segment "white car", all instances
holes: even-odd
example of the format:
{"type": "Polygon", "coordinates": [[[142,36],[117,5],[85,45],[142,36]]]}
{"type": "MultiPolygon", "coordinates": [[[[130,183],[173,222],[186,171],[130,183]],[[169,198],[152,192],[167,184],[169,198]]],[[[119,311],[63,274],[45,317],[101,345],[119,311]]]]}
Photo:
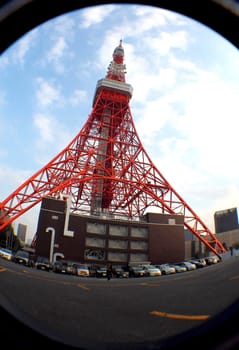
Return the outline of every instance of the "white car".
{"type": "Polygon", "coordinates": [[[190,262],[186,261],[183,262],[177,265],[186,267],[187,271],[194,270],[196,270],[196,265],[190,262]]]}
{"type": "Polygon", "coordinates": [[[152,276],[150,277],[157,276],[161,276],[162,274],[161,270],[158,268],[152,265],[148,265],[150,266],[144,266],[143,268],[145,271],[145,275],[148,276],[152,276]]]}
{"type": "Polygon", "coordinates": [[[176,269],[172,266],[171,266],[168,264],[163,264],[159,265],[156,265],[156,267],[158,267],[161,271],[162,274],[165,275],[176,273],[176,269]]]}
{"type": "Polygon", "coordinates": [[[77,276],[84,277],[88,277],[90,274],[89,269],[87,265],[79,265],[77,268],[77,276]]]}
{"type": "Polygon", "coordinates": [[[219,257],[215,255],[211,255],[211,256],[205,258],[206,262],[208,265],[215,264],[219,262],[220,262],[220,258],[219,257]]]}
{"type": "Polygon", "coordinates": [[[173,266],[175,269],[177,273],[184,272],[188,271],[187,270],[186,266],[184,266],[180,265],[182,266],[175,264],[173,266]]]}
{"type": "Polygon", "coordinates": [[[13,255],[11,250],[10,250],[6,248],[1,248],[0,251],[0,257],[2,257],[2,258],[10,261],[11,259],[12,261],[12,255],[13,255]]]}
{"type": "Polygon", "coordinates": [[[206,266],[207,264],[205,259],[201,258],[199,259],[194,259],[190,260],[190,262],[195,264],[197,268],[201,268],[206,266]]]}

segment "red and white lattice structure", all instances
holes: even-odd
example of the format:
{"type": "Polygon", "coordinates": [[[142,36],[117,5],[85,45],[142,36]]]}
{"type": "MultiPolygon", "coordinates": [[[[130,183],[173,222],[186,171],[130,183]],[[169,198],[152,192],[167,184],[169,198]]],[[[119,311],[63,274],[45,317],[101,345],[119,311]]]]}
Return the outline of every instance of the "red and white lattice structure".
{"type": "Polygon", "coordinates": [[[162,213],[184,215],[184,226],[188,229],[212,251],[218,255],[226,251],[223,245],[168,182],[155,166],[144,148],[136,131],[129,104],[133,91],[132,86],[125,82],[124,52],[121,40],[119,46],[114,50],[113,59],[109,66],[106,77],[98,81],[94,98],[92,111],[83,127],[69,145],[47,164],[20,186],[1,203],[1,221],[0,230],[5,227],[41,201],[45,197],[50,196],[58,198],[63,195],[71,198],[71,212],[89,215],[106,215],[138,220],[149,208],[155,207],[162,213]]]}

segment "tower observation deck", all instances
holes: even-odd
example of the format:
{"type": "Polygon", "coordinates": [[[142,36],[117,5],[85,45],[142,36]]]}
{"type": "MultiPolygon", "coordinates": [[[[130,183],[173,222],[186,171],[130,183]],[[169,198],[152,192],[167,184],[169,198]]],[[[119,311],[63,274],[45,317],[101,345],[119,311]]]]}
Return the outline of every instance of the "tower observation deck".
{"type": "Polygon", "coordinates": [[[143,146],[137,133],[131,113],[129,103],[133,93],[133,87],[125,82],[126,68],[124,62],[124,51],[121,40],[113,53],[113,57],[105,77],[97,82],[91,113],[80,131],[70,143],[46,165],[21,185],[0,204],[0,230],[4,228],[17,218],[47,197],[59,198],[63,195],[71,199],[70,212],[83,215],[103,215],[130,220],[139,220],[149,208],[154,207],[161,213],[184,215],[184,226],[206,245],[208,249],[219,255],[226,251],[222,244],[193,210],[173,188],[155,166],[143,146]]]}

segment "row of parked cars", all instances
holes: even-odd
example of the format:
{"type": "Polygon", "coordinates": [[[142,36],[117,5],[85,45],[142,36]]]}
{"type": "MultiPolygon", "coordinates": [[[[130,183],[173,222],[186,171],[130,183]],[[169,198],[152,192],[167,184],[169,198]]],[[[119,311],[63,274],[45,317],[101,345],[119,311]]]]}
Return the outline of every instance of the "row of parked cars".
{"type": "MultiPolygon", "coordinates": [[[[102,266],[82,264],[62,259],[56,261],[52,264],[48,258],[39,256],[35,259],[28,251],[20,250],[14,254],[8,249],[4,248],[0,248],[0,257],[30,267],[34,267],[41,270],[50,271],[57,273],[61,273],[85,277],[107,277],[107,266],[102,266]]],[[[143,265],[111,266],[111,276],[119,278],[137,277],[154,276],[158,276],[189,271],[204,267],[213,264],[218,263],[220,260],[218,256],[211,256],[199,259],[194,259],[172,264],[167,264],[153,265],[149,264],[143,265]]]]}

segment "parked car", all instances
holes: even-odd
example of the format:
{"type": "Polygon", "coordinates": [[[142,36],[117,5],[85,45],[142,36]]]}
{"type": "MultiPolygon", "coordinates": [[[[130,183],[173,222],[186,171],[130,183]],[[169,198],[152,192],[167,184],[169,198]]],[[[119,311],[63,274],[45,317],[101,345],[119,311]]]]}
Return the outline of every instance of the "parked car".
{"type": "Polygon", "coordinates": [[[32,258],[30,253],[26,251],[22,250],[19,250],[13,255],[12,260],[13,262],[25,265],[25,266],[34,267],[34,262],[32,258]]]}
{"type": "Polygon", "coordinates": [[[89,277],[90,275],[89,267],[86,265],[78,265],[77,268],[77,276],[84,277],[89,277]]]}
{"type": "Polygon", "coordinates": [[[113,276],[117,278],[127,278],[129,277],[129,273],[128,271],[124,271],[124,269],[120,266],[116,266],[114,267],[113,268],[113,276]]]}
{"type": "Polygon", "coordinates": [[[147,276],[152,276],[150,277],[157,276],[161,276],[162,274],[161,270],[155,266],[151,265],[146,265],[148,266],[144,266],[143,268],[145,272],[146,277],[147,276]]]}
{"type": "Polygon", "coordinates": [[[145,275],[145,271],[142,267],[138,266],[129,266],[122,268],[129,273],[129,277],[144,277],[145,275]]]}
{"type": "Polygon", "coordinates": [[[58,273],[70,274],[74,274],[74,270],[73,266],[66,261],[64,260],[57,260],[53,265],[53,272],[58,273]]]}
{"type": "Polygon", "coordinates": [[[99,267],[97,267],[94,265],[90,265],[88,266],[89,272],[89,276],[92,277],[96,277],[96,272],[98,268],[99,267]]]}
{"type": "Polygon", "coordinates": [[[78,267],[80,264],[74,261],[70,261],[66,260],[68,261],[65,260],[65,262],[67,265],[67,272],[68,274],[77,275],[77,271],[78,267]]]}
{"type": "Polygon", "coordinates": [[[58,260],[54,262],[53,267],[53,272],[58,273],[66,273],[66,269],[65,271],[62,261],[58,260]]]}
{"type": "Polygon", "coordinates": [[[190,260],[190,262],[195,264],[197,268],[201,268],[206,266],[207,264],[205,259],[201,258],[202,259],[194,259],[190,260]]]}
{"type": "Polygon", "coordinates": [[[186,266],[181,265],[177,264],[176,264],[171,265],[175,268],[176,272],[177,273],[186,272],[187,270],[186,266]]]}
{"type": "Polygon", "coordinates": [[[195,270],[196,269],[196,265],[188,261],[185,261],[178,264],[180,266],[186,267],[187,271],[195,270]]]}
{"type": "Polygon", "coordinates": [[[216,255],[210,255],[212,256],[205,257],[206,262],[208,265],[215,264],[219,262],[220,262],[220,258],[216,255]]]}
{"type": "Polygon", "coordinates": [[[13,254],[11,250],[3,247],[1,248],[0,249],[0,257],[2,257],[2,258],[10,261],[11,259],[12,261],[13,254]]]}
{"type": "Polygon", "coordinates": [[[201,258],[197,260],[200,262],[204,267],[207,265],[205,258],[201,258]]]}
{"type": "Polygon", "coordinates": [[[40,270],[44,270],[49,272],[52,268],[52,264],[50,263],[49,259],[45,257],[40,256],[38,257],[37,258],[37,259],[35,263],[35,267],[40,270]]]}
{"type": "Polygon", "coordinates": [[[99,267],[101,268],[97,268],[95,272],[95,276],[100,278],[105,277],[106,279],[107,275],[107,271],[106,267],[99,267]]]}
{"type": "Polygon", "coordinates": [[[166,275],[176,273],[176,271],[175,267],[171,266],[168,264],[159,264],[161,265],[156,265],[156,267],[158,267],[161,271],[162,275],[166,275]]]}

